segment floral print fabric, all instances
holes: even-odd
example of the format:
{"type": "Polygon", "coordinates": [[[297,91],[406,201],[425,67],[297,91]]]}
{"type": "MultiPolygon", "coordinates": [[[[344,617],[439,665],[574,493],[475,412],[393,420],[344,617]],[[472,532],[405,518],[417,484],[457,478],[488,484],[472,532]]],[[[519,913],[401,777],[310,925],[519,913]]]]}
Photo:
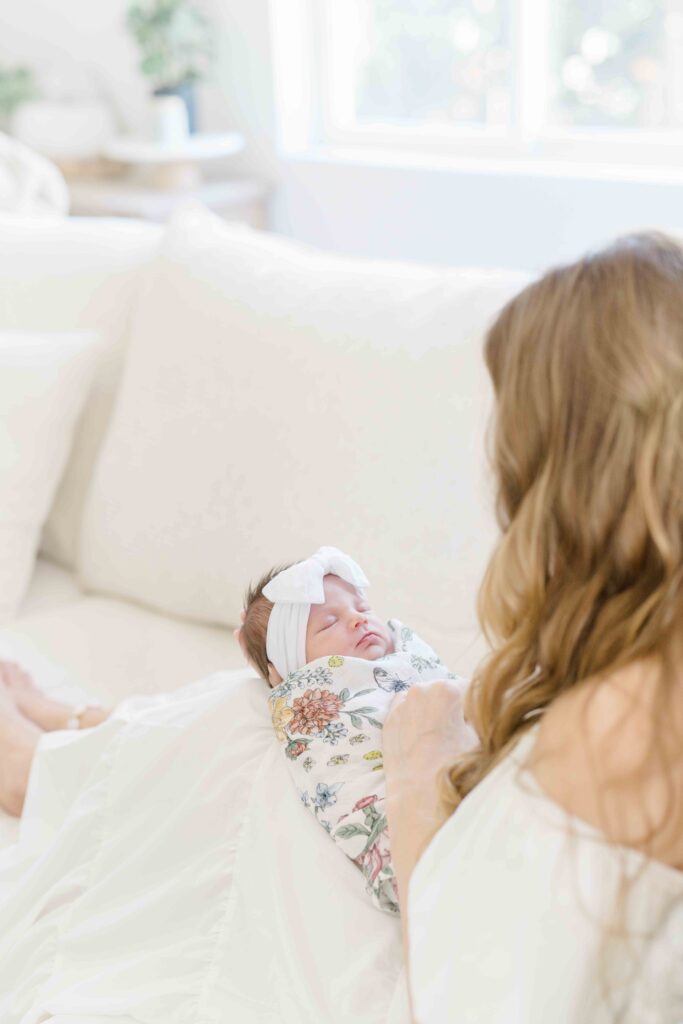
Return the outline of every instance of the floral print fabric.
{"type": "Polygon", "coordinates": [[[366,888],[376,906],[388,913],[400,913],[385,813],[385,785],[381,743],[384,718],[396,693],[407,689],[417,681],[449,678],[467,685],[465,680],[450,673],[432,649],[398,619],[387,622],[393,635],[395,652],[373,661],[337,655],[319,658],[290,675],[268,695],[273,725],[301,800],[344,853],[359,867],[366,880],[366,888]]]}

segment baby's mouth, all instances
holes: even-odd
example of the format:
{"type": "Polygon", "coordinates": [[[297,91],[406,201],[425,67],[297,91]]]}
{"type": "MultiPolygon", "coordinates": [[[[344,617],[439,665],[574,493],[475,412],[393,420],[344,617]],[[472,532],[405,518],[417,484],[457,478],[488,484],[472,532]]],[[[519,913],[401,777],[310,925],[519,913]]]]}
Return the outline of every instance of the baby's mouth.
{"type": "Polygon", "coordinates": [[[374,641],[379,641],[379,635],[373,632],[368,632],[363,635],[363,637],[357,642],[356,647],[360,647],[366,644],[366,642],[371,643],[374,641]]]}

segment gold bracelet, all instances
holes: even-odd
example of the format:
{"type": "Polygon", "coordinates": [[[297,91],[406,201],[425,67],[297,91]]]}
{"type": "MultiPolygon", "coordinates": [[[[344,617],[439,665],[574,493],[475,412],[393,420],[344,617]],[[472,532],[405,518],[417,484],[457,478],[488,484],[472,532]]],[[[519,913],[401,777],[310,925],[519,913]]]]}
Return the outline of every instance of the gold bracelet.
{"type": "Polygon", "coordinates": [[[81,719],[84,713],[89,709],[90,705],[86,704],[82,704],[72,708],[71,715],[68,719],[66,725],[66,729],[74,730],[81,728],[81,719]]]}

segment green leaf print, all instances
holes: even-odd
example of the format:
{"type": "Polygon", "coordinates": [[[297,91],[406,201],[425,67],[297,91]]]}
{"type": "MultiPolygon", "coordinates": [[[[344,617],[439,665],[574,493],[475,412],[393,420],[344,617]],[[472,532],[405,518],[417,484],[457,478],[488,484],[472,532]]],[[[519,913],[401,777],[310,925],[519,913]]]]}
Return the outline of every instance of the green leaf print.
{"type": "Polygon", "coordinates": [[[348,699],[350,692],[348,688],[344,688],[339,692],[339,697],[342,701],[346,701],[348,699]]]}
{"type": "Polygon", "coordinates": [[[438,656],[428,657],[417,655],[411,655],[410,660],[412,667],[420,671],[438,668],[442,664],[440,659],[438,656]]]}
{"type": "Polygon", "coordinates": [[[352,838],[358,835],[364,835],[366,836],[370,834],[368,830],[360,825],[352,824],[339,826],[335,833],[335,838],[347,839],[352,838]]]}
{"type": "Polygon", "coordinates": [[[362,853],[366,853],[374,844],[386,827],[386,816],[382,815],[377,818],[370,832],[362,853]]]}
{"type": "Polygon", "coordinates": [[[350,716],[353,726],[358,729],[362,729],[363,725],[363,720],[352,713],[350,716]]]}

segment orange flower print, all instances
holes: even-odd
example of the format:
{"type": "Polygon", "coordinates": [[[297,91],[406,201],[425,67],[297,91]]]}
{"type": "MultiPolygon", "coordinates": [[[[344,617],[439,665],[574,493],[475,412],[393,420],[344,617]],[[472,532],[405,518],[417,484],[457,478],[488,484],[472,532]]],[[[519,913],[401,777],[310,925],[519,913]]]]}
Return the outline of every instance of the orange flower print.
{"type": "Polygon", "coordinates": [[[288,723],[288,729],[290,733],[300,733],[306,735],[314,735],[323,730],[328,723],[339,717],[339,711],[344,702],[335,694],[327,690],[312,689],[307,691],[300,697],[294,699],[292,705],[294,714],[288,723]]]}

